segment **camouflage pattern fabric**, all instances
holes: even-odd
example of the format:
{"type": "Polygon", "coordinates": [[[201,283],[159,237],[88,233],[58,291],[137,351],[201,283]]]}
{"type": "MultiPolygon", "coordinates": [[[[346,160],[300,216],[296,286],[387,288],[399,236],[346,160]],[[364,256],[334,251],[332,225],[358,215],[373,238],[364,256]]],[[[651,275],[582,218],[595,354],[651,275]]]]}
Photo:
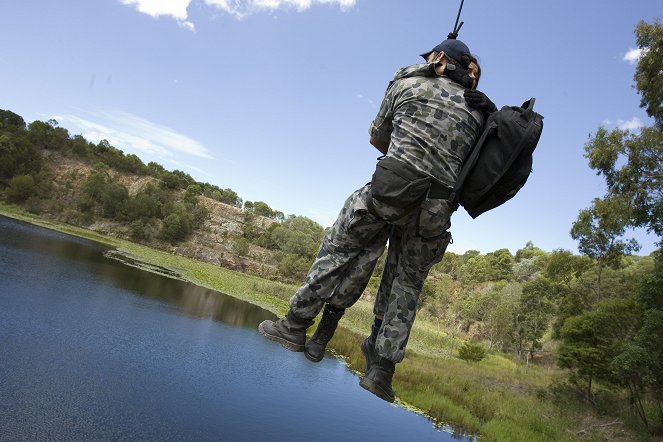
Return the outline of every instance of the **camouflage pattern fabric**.
{"type": "Polygon", "coordinates": [[[370,197],[370,183],[355,192],[347,200],[336,221],[323,240],[318,255],[307,276],[305,283],[290,300],[290,309],[299,317],[310,319],[318,315],[326,302],[337,308],[348,308],[356,302],[366,287],[378,259],[383,252],[388,238],[390,243],[388,257],[374,309],[375,313],[385,317],[379,333],[376,347],[380,355],[397,363],[403,359],[404,351],[415,316],[418,299],[424,281],[432,265],[440,260],[449,242],[450,217],[453,209],[445,200],[424,200],[420,207],[404,218],[403,226],[390,225],[368,209],[368,201],[370,197]]]}
{"type": "Polygon", "coordinates": [[[441,260],[447,247],[451,240],[449,229],[451,215],[455,209],[448,202],[438,199],[424,200],[417,215],[410,217],[408,224],[401,226],[393,226],[389,239],[388,254],[374,307],[374,314],[384,318],[376,342],[377,354],[396,363],[402,361],[411,328],[414,322],[422,288],[432,266],[441,260]]]}
{"type": "MultiPolygon", "coordinates": [[[[327,303],[337,308],[347,308],[354,304],[363,292],[388,239],[391,244],[373,312],[384,317],[376,344],[377,354],[396,363],[402,360],[416,312],[421,289],[431,267],[441,259],[450,241],[450,217],[455,208],[441,199],[425,199],[420,205],[395,221],[384,221],[401,210],[371,199],[370,183],[348,197],[336,221],[325,237],[304,284],[290,300],[290,310],[300,318],[313,319],[327,303]]],[[[463,160],[479,134],[483,123],[481,113],[470,109],[464,100],[462,87],[443,77],[435,76],[426,63],[401,69],[390,83],[377,116],[369,128],[371,136],[389,144],[388,156],[413,165],[417,170],[453,188],[463,160]]]]}
{"type": "Polygon", "coordinates": [[[418,170],[446,185],[453,187],[465,157],[480,134],[483,122],[481,113],[468,107],[463,96],[463,87],[453,82],[444,76],[435,76],[429,65],[424,63],[403,68],[397,72],[388,87],[379,111],[369,129],[370,136],[389,143],[388,156],[412,165],[418,170]]]}
{"type": "Polygon", "coordinates": [[[290,300],[290,309],[298,316],[304,318],[314,318],[322,309],[326,302],[337,308],[347,308],[354,304],[363,292],[378,259],[383,253],[389,234],[389,226],[384,222],[368,211],[367,201],[370,197],[370,185],[366,185],[352,194],[346,201],[336,221],[327,233],[321,244],[317,257],[308,273],[304,284],[290,300]]]}

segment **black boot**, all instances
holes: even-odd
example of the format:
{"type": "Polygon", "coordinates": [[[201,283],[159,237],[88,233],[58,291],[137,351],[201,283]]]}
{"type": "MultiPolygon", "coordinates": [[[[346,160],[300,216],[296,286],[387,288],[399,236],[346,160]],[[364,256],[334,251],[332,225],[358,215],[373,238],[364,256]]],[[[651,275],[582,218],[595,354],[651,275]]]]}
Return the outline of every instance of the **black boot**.
{"type": "Polygon", "coordinates": [[[378,333],[382,323],[382,320],[375,318],[372,327],[370,336],[363,341],[361,345],[361,350],[365,358],[366,362],[365,369],[364,373],[367,374],[373,362],[377,356],[375,348],[378,333]]]}
{"type": "Polygon", "coordinates": [[[301,318],[295,315],[292,311],[288,311],[286,317],[275,321],[269,320],[264,321],[259,324],[258,329],[261,334],[271,340],[278,342],[289,350],[297,352],[304,351],[306,339],[306,329],[313,324],[313,320],[301,318]]]}
{"type": "Polygon", "coordinates": [[[326,346],[331,339],[337,327],[339,321],[343,315],[345,310],[335,308],[327,304],[324,309],[322,317],[314,334],[306,344],[305,349],[305,356],[313,362],[318,362],[323,359],[326,347],[326,346]]]}
{"type": "Polygon", "coordinates": [[[372,362],[370,369],[360,381],[360,386],[384,400],[388,402],[394,402],[395,398],[395,394],[392,388],[392,381],[395,370],[395,364],[391,361],[376,354],[376,358],[372,362]]]}

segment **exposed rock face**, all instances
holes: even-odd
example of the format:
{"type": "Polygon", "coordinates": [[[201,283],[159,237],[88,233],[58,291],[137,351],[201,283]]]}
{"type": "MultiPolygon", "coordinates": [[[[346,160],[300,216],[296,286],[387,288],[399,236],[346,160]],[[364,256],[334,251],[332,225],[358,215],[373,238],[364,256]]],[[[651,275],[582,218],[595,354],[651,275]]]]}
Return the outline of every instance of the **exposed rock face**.
{"type": "MultiPolygon", "coordinates": [[[[266,277],[273,277],[277,274],[276,257],[272,251],[250,244],[247,256],[237,256],[233,250],[234,242],[242,237],[247,221],[247,213],[242,209],[200,195],[198,203],[207,209],[209,215],[203,226],[194,232],[184,241],[174,244],[157,239],[143,242],[149,246],[232,269],[245,271],[266,277]]],[[[130,240],[131,229],[128,225],[112,220],[99,218],[91,223],[86,223],[83,216],[78,213],[76,206],[82,195],[82,186],[93,171],[93,167],[79,158],[62,155],[57,152],[49,152],[48,160],[53,188],[57,195],[57,203],[45,210],[41,215],[60,221],[81,226],[108,236],[130,240]]],[[[110,169],[109,174],[127,189],[130,196],[134,196],[151,184],[155,187],[159,185],[159,180],[150,176],[139,176],[110,169]]],[[[251,214],[251,225],[256,234],[264,233],[275,221],[271,219],[251,214]]],[[[185,194],[181,190],[180,197],[185,194]]]]}

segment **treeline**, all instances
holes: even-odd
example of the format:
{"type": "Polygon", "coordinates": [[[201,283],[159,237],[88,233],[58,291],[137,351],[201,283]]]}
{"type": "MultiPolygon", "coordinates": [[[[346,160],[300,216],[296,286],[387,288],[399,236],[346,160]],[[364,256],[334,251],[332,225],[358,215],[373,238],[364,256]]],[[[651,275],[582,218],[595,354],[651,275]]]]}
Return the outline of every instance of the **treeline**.
{"type": "MultiPolygon", "coordinates": [[[[89,224],[99,217],[130,223],[134,240],[149,240],[157,237],[175,242],[185,239],[192,231],[201,226],[206,217],[205,209],[197,205],[197,196],[201,195],[240,208],[244,207],[249,212],[281,221],[285,219],[283,213],[272,209],[264,202],[243,201],[234,190],[202,182],[197,182],[189,175],[179,170],[169,171],[155,161],[144,164],[140,158],[132,154],[126,154],[103,139],[97,144],[89,142],[80,135],[71,136],[65,128],[59,127],[56,120],[35,121],[27,125],[22,117],[8,110],[0,110],[0,183],[4,188],[3,195],[9,201],[23,204],[31,211],[39,213],[61,196],[53,189],[52,172],[48,167],[48,156],[54,153],[73,156],[94,166],[94,171],[83,184],[83,193],[74,202],[82,215],[71,220],[84,224],[89,224]],[[127,188],[119,182],[117,175],[109,172],[117,172],[138,176],[153,177],[156,183],[130,197],[127,188]]],[[[72,181],[80,178],[75,172],[72,181]]]]}
{"type": "Polygon", "coordinates": [[[22,117],[8,110],[0,110],[0,196],[11,202],[20,204],[33,213],[55,214],[66,222],[86,226],[102,218],[128,225],[132,240],[148,242],[159,239],[174,243],[184,241],[194,231],[201,228],[208,217],[208,211],[199,202],[198,197],[203,196],[242,209],[244,213],[244,224],[240,235],[231,236],[234,254],[248,257],[251,245],[271,250],[280,277],[290,281],[297,279],[308,269],[324,233],[322,226],[307,218],[293,215],[286,216],[262,201],[244,201],[233,190],[194,180],[191,176],[179,170],[169,171],[155,162],[144,163],[136,155],[124,153],[104,139],[95,145],[80,135],[72,136],[54,120],[26,123],[22,117]],[[50,159],[52,155],[71,156],[88,164],[92,170],[90,174],[75,169],[70,171],[60,182],[56,182],[50,159]],[[121,179],[121,175],[153,178],[149,183],[131,195],[121,179]],[[266,230],[258,220],[261,216],[275,221],[266,230]]]}

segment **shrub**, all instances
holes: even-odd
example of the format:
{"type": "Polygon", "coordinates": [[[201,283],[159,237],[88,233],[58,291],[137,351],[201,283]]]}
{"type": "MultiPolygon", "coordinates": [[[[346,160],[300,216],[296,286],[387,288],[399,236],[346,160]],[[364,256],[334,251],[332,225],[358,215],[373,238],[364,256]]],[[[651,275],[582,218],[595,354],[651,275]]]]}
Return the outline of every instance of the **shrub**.
{"type": "Polygon", "coordinates": [[[31,175],[20,175],[13,177],[10,181],[7,195],[11,201],[20,202],[24,201],[35,193],[35,181],[31,175]]]}
{"type": "Polygon", "coordinates": [[[459,349],[459,358],[465,361],[470,362],[478,362],[482,360],[486,355],[486,351],[481,345],[468,342],[465,342],[459,349]]]}

